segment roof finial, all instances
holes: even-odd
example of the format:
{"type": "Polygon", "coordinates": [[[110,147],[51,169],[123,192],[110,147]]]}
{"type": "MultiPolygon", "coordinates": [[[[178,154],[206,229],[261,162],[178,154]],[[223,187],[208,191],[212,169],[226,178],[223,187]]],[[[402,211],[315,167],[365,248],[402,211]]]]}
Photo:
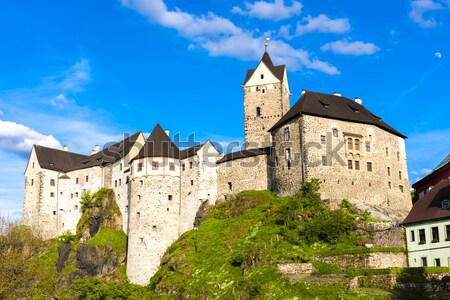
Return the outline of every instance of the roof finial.
{"type": "Polygon", "coordinates": [[[268,43],[270,40],[269,36],[268,38],[267,36],[265,40],[266,40],[266,43],[264,44],[265,48],[265,52],[267,52],[268,43]]]}

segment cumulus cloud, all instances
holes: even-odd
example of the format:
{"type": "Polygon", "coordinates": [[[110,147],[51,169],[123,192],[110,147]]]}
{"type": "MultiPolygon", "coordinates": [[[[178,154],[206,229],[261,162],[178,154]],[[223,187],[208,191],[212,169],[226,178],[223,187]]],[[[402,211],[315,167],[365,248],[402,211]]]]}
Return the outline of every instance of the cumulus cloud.
{"type": "Polygon", "coordinates": [[[314,32],[329,33],[333,33],[340,34],[348,32],[350,29],[350,23],[347,18],[343,18],[331,19],[327,16],[323,14],[318,15],[320,16],[314,17],[308,16],[301,22],[297,22],[296,35],[299,36],[308,33],[314,32]]]}
{"type": "Polygon", "coordinates": [[[11,152],[23,156],[28,155],[33,145],[37,144],[53,148],[61,148],[61,144],[56,138],[51,135],[45,135],[38,132],[24,125],[13,122],[0,120],[0,150],[11,152]]]}
{"type": "Polygon", "coordinates": [[[290,6],[284,4],[284,0],[275,0],[274,2],[262,1],[255,1],[254,3],[244,2],[245,9],[236,6],[232,8],[232,12],[237,14],[246,15],[254,18],[270,20],[275,21],[291,18],[301,13],[302,8],[302,4],[297,1],[292,1],[290,6]]]}
{"type": "Polygon", "coordinates": [[[425,176],[431,173],[433,170],[428,168],[424,168],[418,171],[411,171],[411,174],[416,175],[420,175],[425,176]]]}
{"type": "Polygon", "coordinates": [[[409,14],[409,19],[423,28],[434,28],[437,24],[436,20],[432,17],[425,17],[425,14],[429,13],[433,11],[441,10],[449,7],[450,3],[449,1],[419,0],[411,0],[411,10],[409,14]]]}
{"type": "Polygon", "coordinates": [[[337,41],[324,44],[321,48],[322,51],[330,51],[336,54],[349,55],[354,55],[358,56],[363,55],[370,55],[380,50],[379,47],[372,43],[367,43],[360,41],[351,42],[346,40],[340,40],[342,41],[337,41]]]}
{"type": "MultiPolygon", "coordinates": [[[[235,25],[227,19],[217,16],[211,12],[205,15],[198,16],[184,12],[177,8],[170,11],[162,0],[144,1],[146,0],[122,0],[123,5],[135,10],[147,17],[149,21],[165,27],[176,29],[182,35],[190,39],[193,43],[188,47],[191,49],[204,49],[212,56],[227,56],[245,60],[256,60],[261,57],[262,47],[265,41],[263,37],[255,37],[253,33],[245,30],[235,25]]],[[[329,74],[340,74],[336,67],[326,62],[321,61],[317,58],[311,57],[307,51],[300,49],[296,49],[284,42],[280,41],[274,41],[270,43],[270,49],[272,57],[276,63],[282,63],[289,64],[291,70],[295,71],[306,68],[315,70],[329,74]]]]}
{"type": "Polygon", "coordinates": [[[438,52],[437,53],[436,51],[435,56],[440,59],[442,58],[442,53],[438,52]]]}

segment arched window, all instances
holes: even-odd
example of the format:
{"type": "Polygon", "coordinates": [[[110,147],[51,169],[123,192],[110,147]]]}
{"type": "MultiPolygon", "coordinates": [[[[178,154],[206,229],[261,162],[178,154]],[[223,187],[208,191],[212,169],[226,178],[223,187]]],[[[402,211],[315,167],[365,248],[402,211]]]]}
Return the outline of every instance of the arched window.
{"type": "Polygon", "coordinates": [[[360,140],[359,139],[355,139],[355,150],[358,151],[360,150],[360,140]]]}
{"type": "Polygon", "coordinates": [[[353,150],[353,142],[352,138],[348,138],[347,141],[347,146],[349,150],[353,150]]]}

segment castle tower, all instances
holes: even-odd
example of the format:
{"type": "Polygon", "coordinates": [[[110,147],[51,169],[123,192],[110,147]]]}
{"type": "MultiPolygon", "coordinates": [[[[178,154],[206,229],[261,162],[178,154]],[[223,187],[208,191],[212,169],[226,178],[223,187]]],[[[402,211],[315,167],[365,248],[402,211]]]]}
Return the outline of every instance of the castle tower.
{"type": "Polygon", "coordinates": [[[139,153],[131,162],[132,169],[131,180],[131,195],[129,209],[127,268],[126,273],[131,282],[142,285],[146,285],[157,270],[164,252],[178,237],[178,233],[180,198],[180,155],[179,150],[158,123],[139,153]]]}
{"type": "Polygon", "coordinates": [[[265,147],[272,145],[270,133],[266,132],[290,109],[290,93],[285,65],[274,66],[270,57],[266,50],[256,69],[248,70],[245,81],[243,85],[244,91],[244,122],[245,144],[246,149],[265,147]]]}

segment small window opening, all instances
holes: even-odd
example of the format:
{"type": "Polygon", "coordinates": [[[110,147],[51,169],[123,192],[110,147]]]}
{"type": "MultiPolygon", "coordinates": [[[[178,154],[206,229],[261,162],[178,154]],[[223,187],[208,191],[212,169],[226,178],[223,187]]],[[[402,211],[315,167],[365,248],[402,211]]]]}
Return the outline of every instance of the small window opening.
{"type": "Polygon", "coordinates": [[[262,108],[258,107],[256,109],[256,114],[257,116],[261,116],[261,109],[262,108]]]}
{"type": "Polygon", "coordinates": [[[264,74],[261,74],[260,77],[262,79],[264,79],[264,74]]]}
{"type": "Polygon", "coordinates": [[[232,191],[232,182],[228,182],[228,187],[229,191],[232,191]]]}
{"type": "Polygon", "coordinates": [[[168,195],[168,200],[172,200],[173,198],[173,196],[172,195],[168,195]]]}

